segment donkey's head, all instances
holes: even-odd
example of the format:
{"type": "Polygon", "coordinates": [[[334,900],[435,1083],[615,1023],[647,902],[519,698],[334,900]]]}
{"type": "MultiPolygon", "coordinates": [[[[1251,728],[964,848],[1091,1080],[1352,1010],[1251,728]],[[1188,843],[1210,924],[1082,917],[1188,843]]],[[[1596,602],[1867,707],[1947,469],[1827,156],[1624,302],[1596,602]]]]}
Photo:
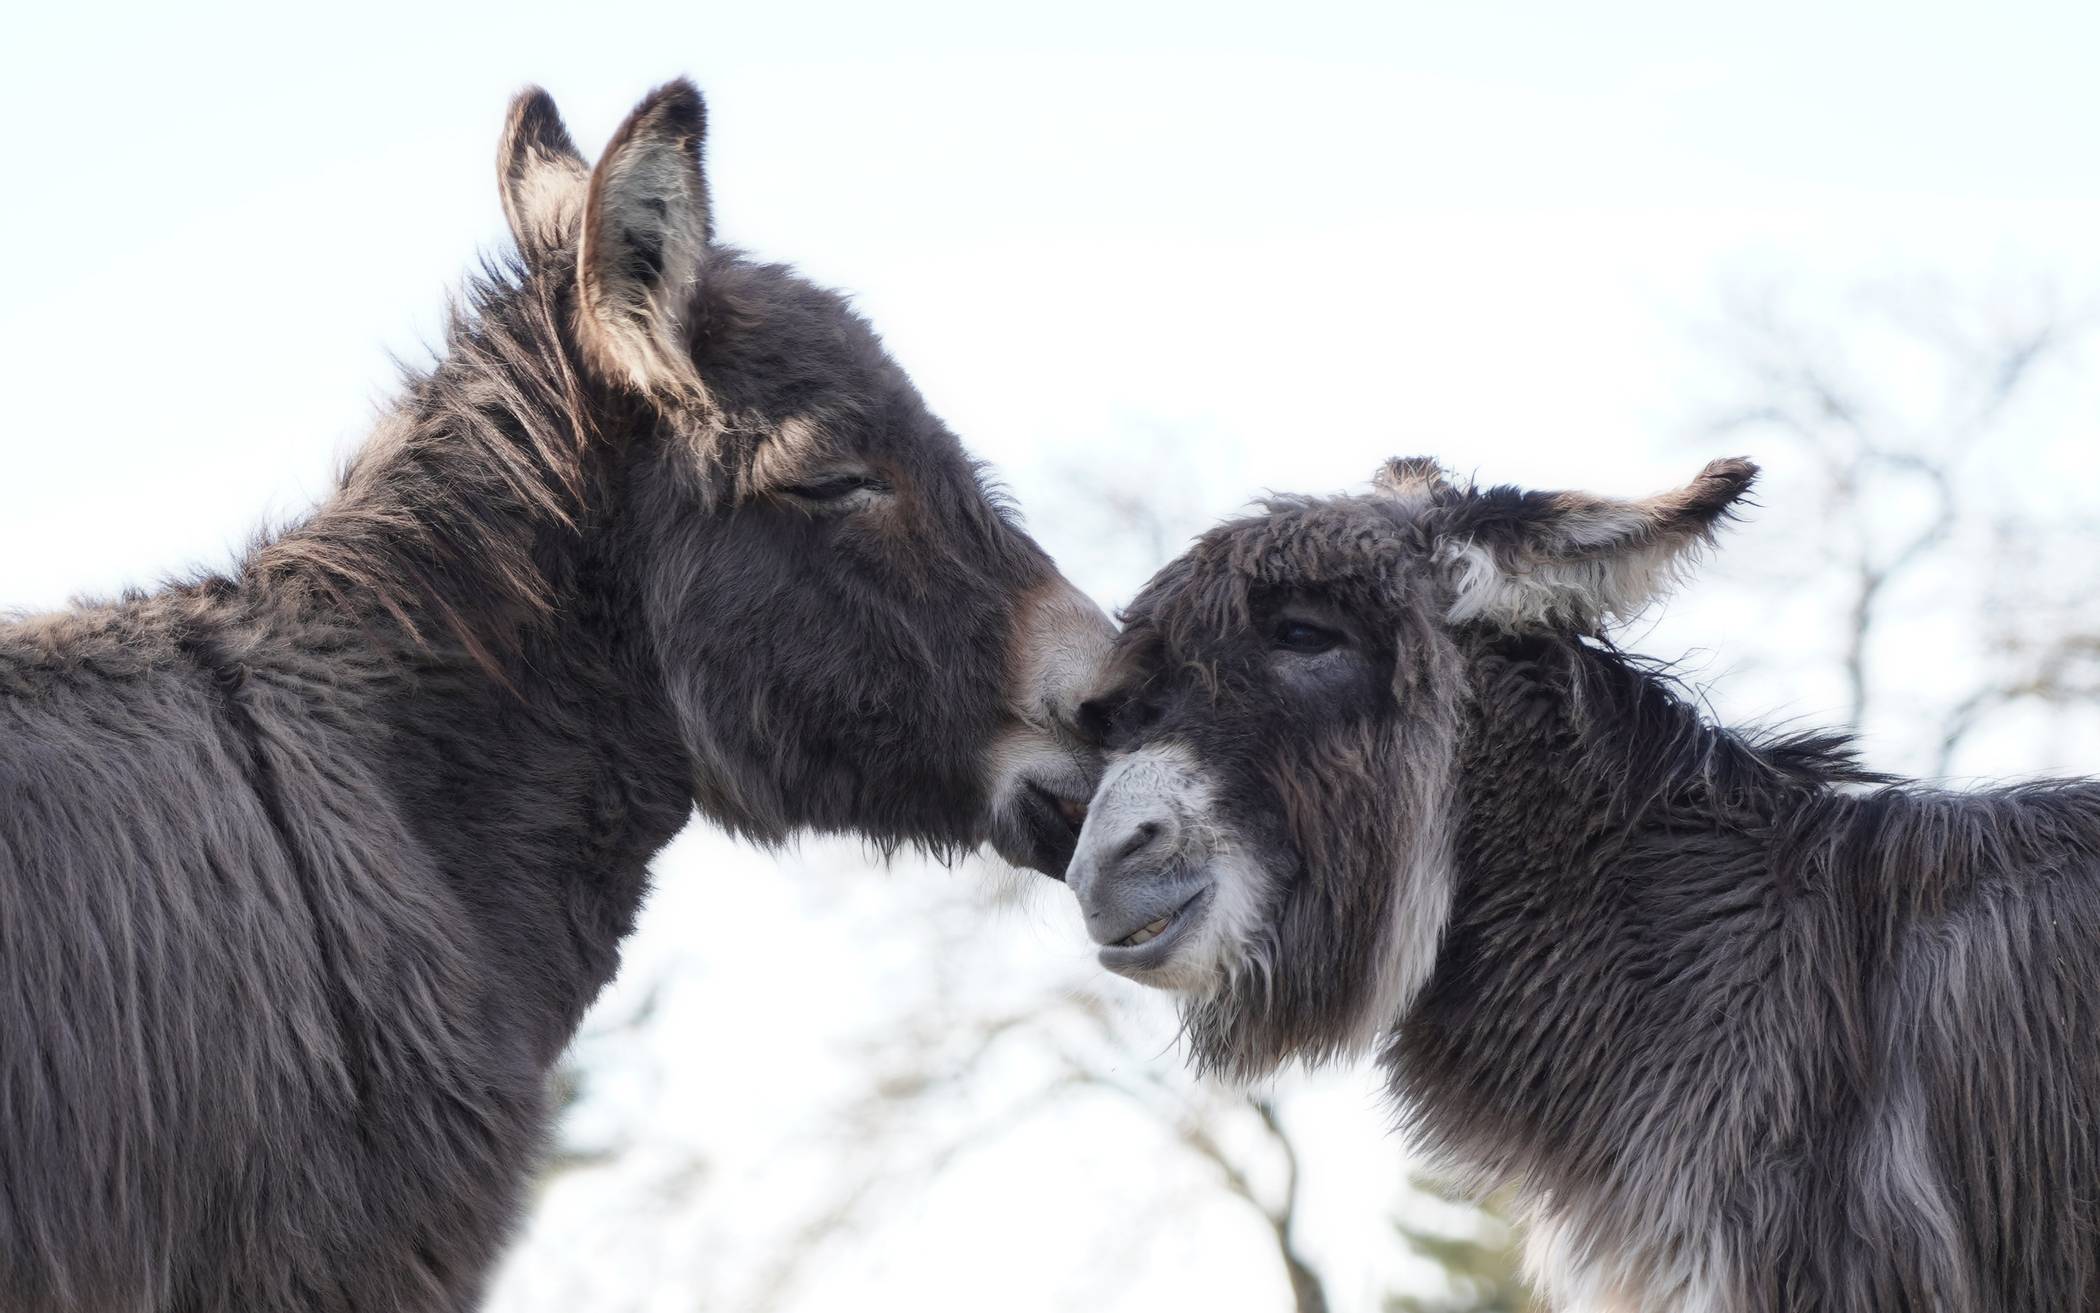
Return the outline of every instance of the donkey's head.
{"type": "Polygon", "coordinates": [[[692,763],[695,798],[716,821],[764,840],[804,827],[951,850],[989,840],[1012,862],[1062,873],[1096,772],[1094,752],[1070,728],[1113,634],[1107,619],[1060,576],[859,317],[836,295],[716,243],[701,153],[705,111],[697,90],[681,80],[648,96],[618,130],[594,168],[578,154],[546,93],[531,90],[515,101],[499,157],[503,204],[525,267],[525,290],[555,303],[598,442],[614,450],[611,535],[647,658],[661,675],[692,763]]]}
{"type": "Polygon", "coordinates": [[[1431,971],[1451,902],[1456,750],[1468,711],[1467,635],[1531,629],[1589,634],[1653,600],[1749,485],[1755,468],[1741,460],[1713,462],[1689,487],[1643,500],[1453,486],[1429,460],[1389,463],[1366,495],[1272,500],[1265,514],[1220,525],[1154,578],[1130,607],[1108,678],[1083,715],[1110,757],[1069,874],[1105,966],[1135,979],[1178,991],[1199,1061],[1250,1075],[1292,1056],[1316,1060],[1360,1046],[1402,1015],[1431,971]]]}

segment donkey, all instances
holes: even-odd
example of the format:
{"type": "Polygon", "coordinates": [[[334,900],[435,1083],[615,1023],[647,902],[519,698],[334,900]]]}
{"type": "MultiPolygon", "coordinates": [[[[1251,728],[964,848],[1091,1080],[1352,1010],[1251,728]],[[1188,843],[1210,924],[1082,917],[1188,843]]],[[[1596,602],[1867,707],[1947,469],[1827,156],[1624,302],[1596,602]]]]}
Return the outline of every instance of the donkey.
{"type": "Polygon", "coordinates": [[[511,1225],[544,1135],[546,1075],[617,960],[648,883],[647,862],[692,813],[764,845],[808,829],[955,855],[987,841],[1013,863],[1061,874],[1098,761],[1072,728],[1113,626],[1063,579],[843,299],[714,242],[702,160],[703,100],[682,80],[644,98],[591,169],[541,90],[515,100],[499,152],[501,193],[518,256],[475,281],[436,366],[409,383],[327,500],[300,523],[255,544],[230,572],[0,625],[0,1305],[11,1312],[469,1309],[511,1225]]]}
{"type": "Polygon", "coordinates": [[[1714,461],[1688,487],[1642,500],[1453,485],[1428,460],[1393,461],[1366,495],[1276,498],[1258,515],[1217,526],[1152,580],[1131,606],[1104,685],[1082,714],[1110,756],[1068,877],[1106,967],[1175,992],[1196,1063],[1244,1079],[1283,1064],[1374,1050],[1407,1126],[1431,1154],[1475,1188],[1514,1183],[1535,1281],[1556,1307],[1635,1313],[2071,1310],[2100,1307],[2100,784],[2063,781],[1953,794],[1866,773],[1841,735],[1754,735],[1709,724],[1663,668],[1619,652],[1603,630],[1655,600],[1740,503],[1756,472],[1745,460],[1714,461]]]}

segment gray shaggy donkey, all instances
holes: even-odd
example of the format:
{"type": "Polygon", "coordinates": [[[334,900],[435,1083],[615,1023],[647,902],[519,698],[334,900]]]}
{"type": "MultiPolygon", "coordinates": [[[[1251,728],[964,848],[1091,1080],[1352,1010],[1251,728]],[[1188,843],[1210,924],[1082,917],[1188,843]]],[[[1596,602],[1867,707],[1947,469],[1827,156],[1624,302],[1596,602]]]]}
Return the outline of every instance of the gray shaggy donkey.
{"type": "Polygon", "coordinates": [[[0,1308],[12,1313],[468,1310],[511,1225],[543,1137],[545,1077],[616,962],[647,885],[646,863],[692,813],[764,843],[807,828],[956,853],[988,840],[1014,862],[1061,872],[1095,768],[1069,726],[1112,631],[1024,533],[861,320],[836,296],[714,243],[701,164],[702,99],[682,81],[644,99],[591,170],[539,91],[518,98],[500,150],[500,180],[519,258],[476,283],[436,367],[412,381],[323,505],[218,576],[0,625],[0,1308]]]}
{"type": "Polygon", "coordinates": [[[1367,495],[1273,500],[1265,514],[1218,526],[1156,577],[1130,607],[1108,682],[1084,715],[1111,757],[1068,876],[1108,968],[1177,992],[1198,1062],[1240,1077],[1374,1047],[1412,1132],[1476,1187],[1515,1184],[1535,1278],[1555,1307],[1626,1313],[2037,1313],[2100,1308],[2100,785],[2066,781],[1956,794],[1867,776],[1838,736],[1755,737],[1707,724],[1668,678],[1600,638],[1603,624],[1651,601],[1745,493],[1755,468],[1727,459],[1679,490],[1643,500],[1451,486],[1428,461],[1393,462],[1367,495]]]}

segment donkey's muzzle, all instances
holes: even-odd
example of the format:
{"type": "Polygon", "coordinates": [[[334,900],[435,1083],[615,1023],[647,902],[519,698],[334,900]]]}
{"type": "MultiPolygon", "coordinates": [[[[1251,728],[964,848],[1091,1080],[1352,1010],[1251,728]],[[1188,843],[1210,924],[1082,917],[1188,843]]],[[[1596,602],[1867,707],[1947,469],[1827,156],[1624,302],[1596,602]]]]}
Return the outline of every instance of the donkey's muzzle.
{"type": "Polygon", "coordinates": [[[1062,879],[1074,853],[1085,815],[1085,801],[1033,780],[1025,780],[1005,807],[1004,825],[995,825],[993,844],[1010,862],[1062,879]],[[1002,843],[1001,829],[1008,831],[1002,843]]]}
{"type": "Polygon", "coordinates": [[[995,748],[992,844],[1008,861],[1061,879],[1071,859],[1101,767],[1098,749],[1080,733],[1076,723],[1081,700],[1097,680],[1114,638],[1114,627],[1099,607],[1055,573],[1031,592],[1018,613],[1009,701],[1018,722],[995,748]]]}

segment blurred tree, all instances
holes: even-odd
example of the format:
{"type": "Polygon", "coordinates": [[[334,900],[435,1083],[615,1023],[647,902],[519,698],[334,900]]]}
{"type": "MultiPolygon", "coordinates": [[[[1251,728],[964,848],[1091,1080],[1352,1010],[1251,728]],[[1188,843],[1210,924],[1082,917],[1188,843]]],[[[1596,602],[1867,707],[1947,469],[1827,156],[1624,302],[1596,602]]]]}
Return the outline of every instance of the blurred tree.
{"type": "Polygon", "coordinates": [[[1793,488],[1767,496],[1797,528],[1789,590],[1839,588],[1836,612],[1809,621],[1824,633],[1788,633],[1788,645],[1824,642],[1843,679],[1845,720],[1859,731],[1887,730],[1897,768],[1943,778],[1987,712],[2017,702],[2087,704],[2100,685],[2093,653],[2100,647],[2095,571],[2048,569],[2046,562],[2090,559],[2095,510],[2065,508],[2034,477],[2004,478],[2006,469],[2041,470],[2091,419],[2060,398],[2050,406],[2051,373],[2071,373],[2091,339],[2091,318],[2045,287],[1976,296],[1922,283],[1861,285],[1834,304],[1806,312],[1779,288],[1735,296],[1713,340],[1733,394],[1709,429],[1785,463],[1793,488]],[[1934,647],[1929,681],[1905,645],[1934,647]]]}
{"type": "MultiPolygon", "coordinates": [[[[1329,1303],[1323,1277],[1299,1247],[1300,1152],[1274,1094],[1245,1092],[1195,1078],[1173,1059],[1170,1042],[1146,1016],[1118,1008],[1083,982],[1066,982],[1009,1010],[984,1010],[969,989],[936,989],[873,1047],[867,1063],[874,1074],[864,1095],[840,1115],[838,1144],[856,1167],[840,1176],[834,1200],[809,1218],[761,1281],[759,1309],[775,1307],[786,1298],[807,1254],[901,1193],[923,1188],[961,1154],[1015,1130],[1025,1121],[1090,1095],[1104,1097],[1158,1127],[1166,1143],[1204,1169],[1213,1185],[1255,1212],[1273,1239],[1277,1261],[1291,1289],[1295,1313],[1328,1313],[1329,1303]],[[1028,1078],[1020,1094],[997,1098],[988,1091],[1017,1049],[1028,1078]]],[[[920,918],[917,923],[968,936],[983,914],[981,907],[958,917],[920,918]]],[[[930,944],[929,962],[955,962],[965,956],[961,943],[930,944]]]]}
{"type": "Polygon", "coordinates": [[[1507,1198],[1498,1198],[1482,1205],[1464,1204],[1428,1178],[1417,1175],[1411,1180],[1415,1190],[1459,1204],[1470,1214],[1469,1224],[1457,1229],[1401,1220],[1395,1226],[1410,1251],[1440,1267],[1450,1289],[1442,1294],[1399,1293],[1387,1298],[1386,1313],[1533,1313],[1538,1305],[1522,1276],[1519,1239],[1505,1212],[1507,1198]]]}

